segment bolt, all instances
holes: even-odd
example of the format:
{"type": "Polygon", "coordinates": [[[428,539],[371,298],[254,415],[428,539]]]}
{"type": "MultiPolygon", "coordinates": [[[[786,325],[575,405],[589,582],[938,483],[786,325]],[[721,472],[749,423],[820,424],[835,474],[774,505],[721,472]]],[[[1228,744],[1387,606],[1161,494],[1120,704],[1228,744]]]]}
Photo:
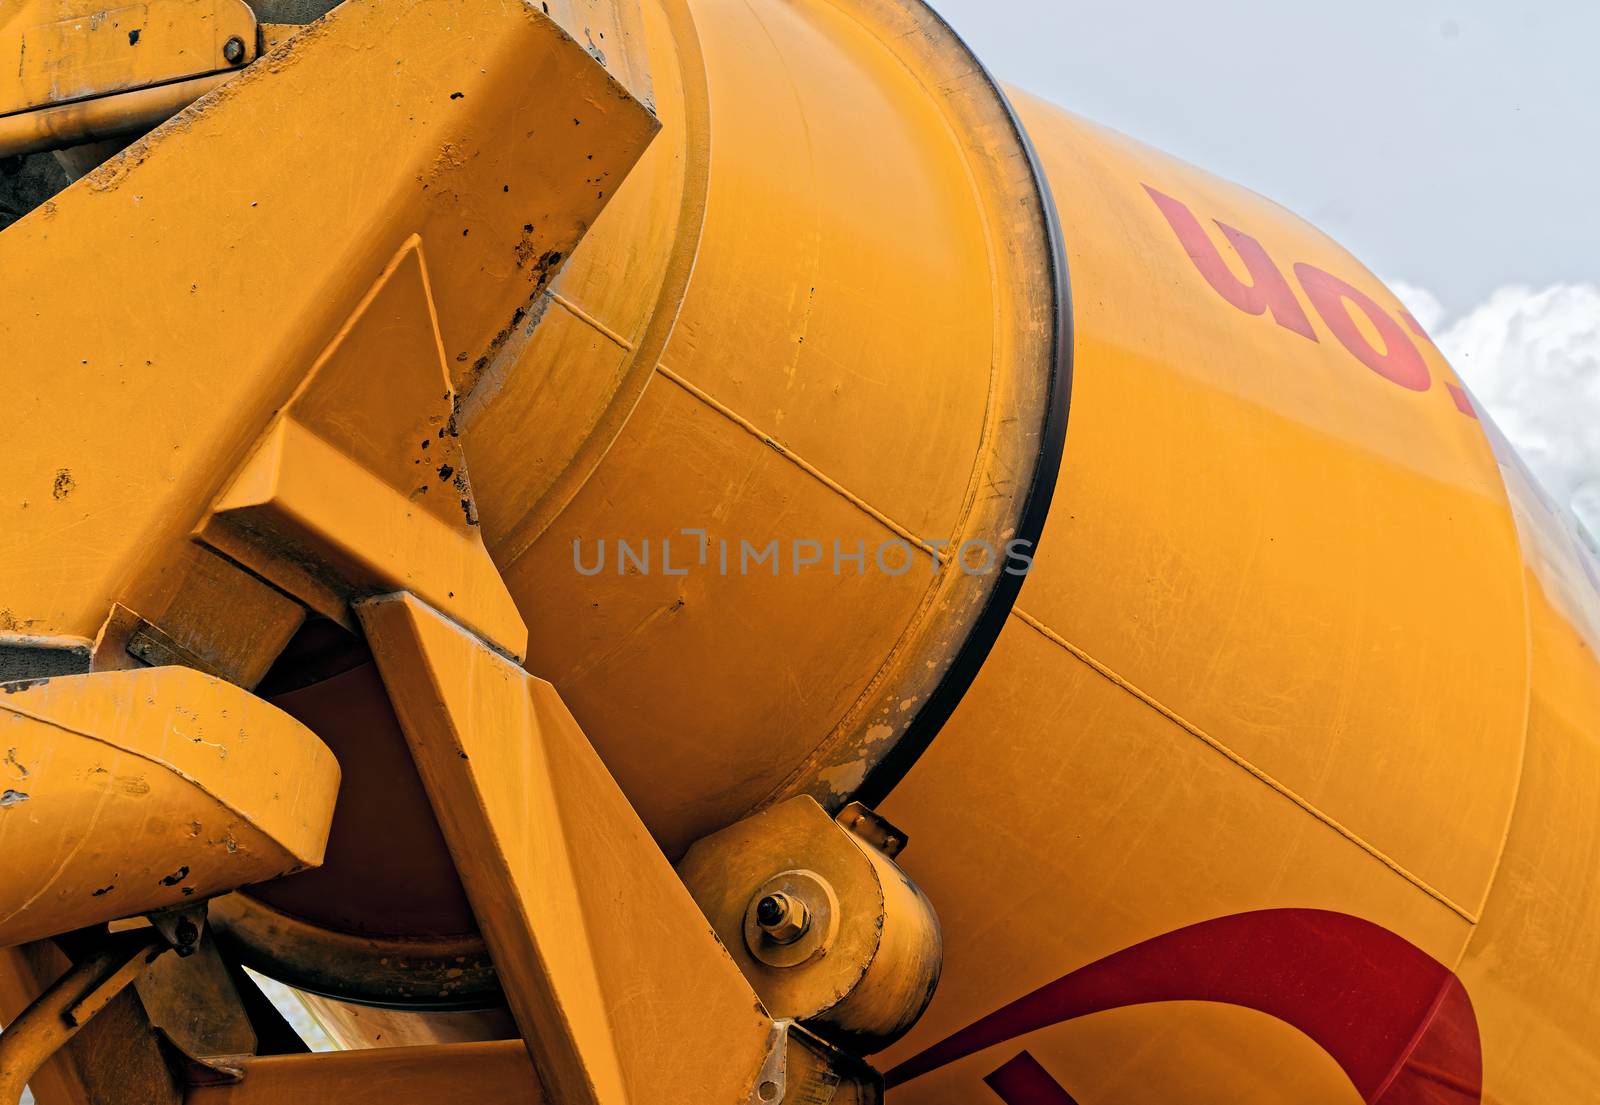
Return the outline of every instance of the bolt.
{"type": "Polygon", "coordinates": [[[782,921],[787,912],[784,901],[780,900],[780,896],[769,895],[762,898],[757,907],[757,920],[760,925],[767,928],[773,927],[782,921]]]}
{"type": "Polygon", "coordinates": [[[807,932],[810,922],[809,911],[804,902],[781,892],[775,892],[765,896],[757,903],[755,917],[757,925],[769,939],[780,944],[792,944],[807,932]]]}
{"type": "Polygon", "coordinates": [[[237,65],[244,60],[246,50],[244,41],[239,36],[233,36],[226,41],[223,47],[223,55],[228,64],[237,65]]]}

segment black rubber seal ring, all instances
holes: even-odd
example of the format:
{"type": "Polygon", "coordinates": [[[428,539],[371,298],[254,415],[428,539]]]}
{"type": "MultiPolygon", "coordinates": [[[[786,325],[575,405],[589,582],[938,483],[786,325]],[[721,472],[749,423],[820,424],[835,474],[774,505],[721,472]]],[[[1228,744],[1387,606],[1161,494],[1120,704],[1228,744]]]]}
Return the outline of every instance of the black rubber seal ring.
{"type": "MultiPolygon", "coordinates": [[[[1011,102],[987,68],[973,54],[973,59],[1004,107],[1032,169],[1049,246],[1051,278],[1055,293],[1055,321],[1052,363],[1038,455],[1015,539],[1026,543],[1035,557],[1062,466],[1070,405],[1074,356],[1074,333],[1070,284],[1064,235],[1053,193],[1031,138],[1011,102]]],[[[873,765],[853,797],[869,806],[880,804],[901,781],[936,738],[970,688],[999,637],[1019,595],[1025,576],[999,571],[996,584],[954,659],[903,735],[885,755],[873,765]]],[[[952,28],[951,36],[961,41],[952,28]]]]}

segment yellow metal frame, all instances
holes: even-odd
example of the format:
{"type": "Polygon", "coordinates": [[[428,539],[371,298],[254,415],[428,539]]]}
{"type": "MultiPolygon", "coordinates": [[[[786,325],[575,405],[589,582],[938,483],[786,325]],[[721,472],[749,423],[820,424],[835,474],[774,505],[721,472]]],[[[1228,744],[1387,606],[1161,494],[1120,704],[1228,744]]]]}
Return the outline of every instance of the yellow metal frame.
{"type": "Polygon", "coordinates": [[[631,1101],[739,1101],[752,1090],[768,1053],[772,1025],[737,969],[706,930],[698,909],[550,686],[532,676],[410,595],[370,600],[357,609],[492,953],[509,1002],[550,1099],[579,1105],[609,1105],[631,1101]]]}
{"type": "Polygon", "coordinates": [[[110,920],[185,903],[321,863],[339,779],[339,765],[312,733],[273,707],[233,685],[180,666],[52,678],[29,685],[9,683],[0,697],[0,745],[6,749],[8,778],[0,802],[0,849],[8,855],[7,876],[0,884],[0,946],[7,946],[110,920]]]}
{"type": "Polygon", "coordinates": [[[118,5],[79,0],[15,0],[0,18],[0,69],[18,76],[0,87],[0,117],[197,78],[217,71],[238,69],[256,58],[256,19],[246,0],[150,0],[118,5]]]}
{"type": "Polygon", "coordinates": [[[214,89],[257,57],[257,24],[251,8],[242,0],[149,0],[117,6],[73,0],[17,0],[0,17],[0,71],[16,72],[18,78],[0,87],[0,156],[12,156],[138,133],[162,121],[214,89]]]}
{"type": "Polygon", "coordinates": [[[0,1101],[17,1102],[40,1067],[169,948],[161,936],[151,929],[114,936],[103,949],[85,956],[0,1032],[0,1101]]]}

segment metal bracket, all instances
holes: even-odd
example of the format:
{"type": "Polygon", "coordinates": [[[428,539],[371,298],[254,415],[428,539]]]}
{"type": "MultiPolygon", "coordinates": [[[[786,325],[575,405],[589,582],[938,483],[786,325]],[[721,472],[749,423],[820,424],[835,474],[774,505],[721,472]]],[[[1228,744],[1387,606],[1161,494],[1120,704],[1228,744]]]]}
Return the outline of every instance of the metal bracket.
{"type": "Polygon", "coordinates": [[[147,915],[148,920],[180,957],[192,956],[198,949],[204,930],[206,915],[206,907],[204,902],[194,905],[171,908],[153,912],[147,915]]]}
{"type": "Polygon", "coordinates": [[[777,1105],[785,1100],[786,1093],[787,1056],[789,1044],[788,1031],[793,1022],[785,1020],[773,1022],[768,1041],[768,1052],[744,1105],[777,1105]]]}
{"type": "Polygon", "coordinates": [[[0,1105],[18,1102],[27,1084],[39,1067],[168,949],[165,937],[152,929],[108,935],[96,949],[85,956],[12,1021],[0,1035],[0,1105]]]}
{"type": "Polygon", "coordinates": [[[22,0],[0,25],[0,68],[18,75],[0,93],[0,155],[22,154],[137,133],[161,122],[228,79],[256,57],[258,38],[255,16],[244,0],[152,0],[115,7],[100,0],[22,0]]]}
{"type": "Polygon", "coordinates": [[[835,819],[838,823],[890,859],[897,857],[907,844],[907,835],[875,811],[859,801],[852,801],[840,810],[835,819]]]}
{"type": "Polygon", "coordinates": [[[708,927],[694,901],[550,684],[534,678],[482,640],[408,593],[358,603],[358,615],[524,1039],[551,1100],[567,1105],[620,1105],[645,1099],[664,1105],[739,1100],[748,1090],[747,1078],[762,1065],[772,1021],[708,927]]]}
{"type": "Polygon", "coordinates": [[[880,1105],[884,1090],[882,1075],[858,1057],[843,1051],[792,1020],[774,1021],[769,1054],[744,1105],[811,1105],[816,1102],[831,1105],[880,1105]]]}

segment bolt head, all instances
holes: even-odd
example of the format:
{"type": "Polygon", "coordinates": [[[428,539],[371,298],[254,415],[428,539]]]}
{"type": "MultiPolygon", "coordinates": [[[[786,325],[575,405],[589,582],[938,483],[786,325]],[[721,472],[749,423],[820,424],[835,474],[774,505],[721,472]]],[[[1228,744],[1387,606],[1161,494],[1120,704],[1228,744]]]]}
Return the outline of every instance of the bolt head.
{"type": "Polygon", "coordinates": [[[762,898],[757,906],[756,915],[758,924],[764,927],[771,927],[781,923],[787,911],[784,903],[779,896],[769,895],[762,898]]]}
{"type": "Polygon", "coordinates": [[[242,39],[237,36],[231,36],[223,46],[223,56],[229,64],[237,65],[243,61],[246,53],[245,44],[242,39]]]}
{"type": "Polygon", "coordinates": [[[804,901],[780,891],[776,891],[763,897],[755,905],[755,922],[767,939],[779,944],[791,944],[805,934],[810,926],[810,913],[804,901]]]}

